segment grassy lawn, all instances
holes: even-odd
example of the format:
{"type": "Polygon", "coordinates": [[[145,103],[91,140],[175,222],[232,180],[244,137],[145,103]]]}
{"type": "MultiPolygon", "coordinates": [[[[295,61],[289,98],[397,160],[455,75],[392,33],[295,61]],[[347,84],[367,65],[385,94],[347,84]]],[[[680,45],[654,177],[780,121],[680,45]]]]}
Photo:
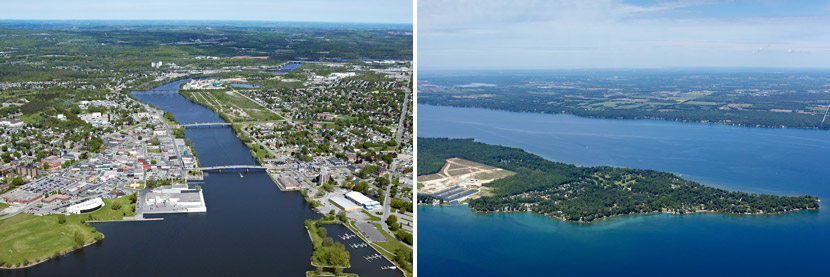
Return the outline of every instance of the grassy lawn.
{"type": "Polygon", "coordinates": [[[26,265],[64,253],[103,238],[103,234],[99,233],[93,227],[81,222],[90,218],[98,220],[117,220],[122,219],[124,215],[133,216],[133,208],[126,196],[118,199],[104,200],[107,205],[96,211],[86,214],[66,216],[63,224],[59,223],[59,215],[37,216],[25,213],[0,221],[0,264],[7,267],[12,266],[26,265]],[[114,202],[120,202],[122,207],[116,211],[111,208],[114,202]],[[75,232],[81,235],[82,243],[75,242],[75,232]]]}
{"type": "Polygon", "coordinates": [[[338,275],[333,274],[335,273],[327,272],[323,272],[319,274],[317,272],[313,271],[307,271],[306,277],[328,276],[337,276],[352,277],[356,277],[359,275],[352,273],[342,273],[338,275]]]}
{"type": "Polygon", "coordinates": [[[380,221],[381,219],[382,218],[373,215],[364,210],[361,212],[365,214],[368,216],[369,216],[370,220],[375,221],[380,221]]]}
{"type": "Polygon", "coordinates": [[[393,252],[389,257],[394,258],[394,250],[400,247],[406,247],[403,243],[393,236],[384,231],[380,223],[372,223],[386,238],[388,242],[374,242],[378,245],[389,251],[393,252]]]}
{"type": "Polygon", "coordinates": [[[9,204],[1,203],[0,204],[0,210],[4,209],[10,206],[9,204]]]}

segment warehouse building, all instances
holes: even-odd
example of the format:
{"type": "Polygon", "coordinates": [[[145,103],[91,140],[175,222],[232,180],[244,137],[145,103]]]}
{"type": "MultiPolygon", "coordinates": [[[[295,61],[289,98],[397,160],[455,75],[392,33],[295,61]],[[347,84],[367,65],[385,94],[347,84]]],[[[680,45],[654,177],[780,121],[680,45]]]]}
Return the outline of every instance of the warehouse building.
{"type": "Polygon", "coordinates": [[[351,200],[364,208],[365,210],[370,210],[382,207],[379,202],[371,199],[363,194],[358,192],[352,191],[345,195],[347,199],[351,200]]]}
{"type": "Polygon", "coordinates": [[[330,199],[334,204],[336,206],[342,209],[346,212],[351,212],[358,211],[363,207],[354,204],[354,203],[342,197],[334,197],[330,199]]]}

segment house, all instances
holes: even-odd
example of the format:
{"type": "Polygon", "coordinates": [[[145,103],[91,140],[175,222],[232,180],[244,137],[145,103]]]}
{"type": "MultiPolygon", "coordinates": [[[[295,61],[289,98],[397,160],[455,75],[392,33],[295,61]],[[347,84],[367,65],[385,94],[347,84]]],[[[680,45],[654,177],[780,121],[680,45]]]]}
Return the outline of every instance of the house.
{"type": "Polygon", "coordinates": [[[381,177],[387,174],[388,172],[389,171],[383,168],[380,168],[374,172],[375,175],[379,177],[381,177]]]}
{"type": "Polygon", "coordinates": [[[358,157],[356,153],[346,153],[345,155],[348,161],[351,162],[356,162],[358,157]]]}

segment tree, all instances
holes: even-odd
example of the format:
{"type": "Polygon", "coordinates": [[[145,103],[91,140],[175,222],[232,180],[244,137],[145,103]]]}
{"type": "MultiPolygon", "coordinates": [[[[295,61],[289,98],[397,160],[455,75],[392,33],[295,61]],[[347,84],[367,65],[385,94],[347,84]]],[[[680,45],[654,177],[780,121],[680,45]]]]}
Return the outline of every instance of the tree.
{"type": "Polygon", "coordinates": [[[409,271],[411,271],[412,254],[412,250],[406,247],[400,247],[394,251],[395,253],[395,260],[398,264],[402,266],[404,270],[409,271]]]}
{"type": "Polygon", "coordinates": [[[74,236],[74,240],[77,246],[82,246],[85,241],[84,237],[79,231],[75,231],[74,236]]]}
{"type": "Polygon", "coordinates": [[[12,180],[12,186],[17,187],[22,185],[26,183],[25,182],[19,175],[12,180]]]}
{"type": "Polygon", "coordinates": [[[390,215],[386,220],[386,222],[390,227],[395,226],[397,227],[397,217],[394,215],[390,215]]]}
{"type": "Polygon", "coordinates": [[[58,223],[60,224],[64,224],[66,221],[66,216],[62,214],[59,214],[58,217],[58,223]]]}
{"type": "Polygon", "coordinates": [[[325,237],[327,236],[327,232],[326,228],[322,227],[319,227],[318,230],[318,235],[321,237],[325,237]]]}
{"type": "Polygon", "coordinates": [[[395,234],[400,240],[410,245],[414,244],[413,243],[413,235],[410,233],[409,233],[402,229],[399,229],[395,234]]]}
{"type": "Polygon", "coordinates": [[[160,145],[160,141],[159,138],[154,136],[154,137],[151,138],[149,142],[151,143],[149,144],[156,146],[160,145]]]}

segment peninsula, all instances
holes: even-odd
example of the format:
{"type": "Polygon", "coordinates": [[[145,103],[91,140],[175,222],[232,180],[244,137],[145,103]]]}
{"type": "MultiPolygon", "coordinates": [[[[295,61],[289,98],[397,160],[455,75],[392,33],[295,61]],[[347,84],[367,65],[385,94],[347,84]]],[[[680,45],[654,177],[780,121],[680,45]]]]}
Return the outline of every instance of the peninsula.
{"type": "MultiPolygon", "coordinates": [[[[818,197],[807,195],[792,197],[729,191],[703,185],[693,181],[683,179],[672,173],[638,169],[618,168],[605,166],[583,167],[550,161],[520,149],[479,143],[470,139],[418,138],[418,184],[422,185],[424,174],[438,173],[447,159],[458,158],[509,171],[516,173],[483,185],[489,188],[486,196],[471,197],[468,201],[471,209],[477,212],[533,212],[568,221],[589,222],[614,216],[663,212],[679,214],[699,212],[713,212],[733,214],[770,214],[819,208],[818,197]]],[[[418,202],[430,204],[439,201],[431,196],[421,195],[418,202]]]]}

